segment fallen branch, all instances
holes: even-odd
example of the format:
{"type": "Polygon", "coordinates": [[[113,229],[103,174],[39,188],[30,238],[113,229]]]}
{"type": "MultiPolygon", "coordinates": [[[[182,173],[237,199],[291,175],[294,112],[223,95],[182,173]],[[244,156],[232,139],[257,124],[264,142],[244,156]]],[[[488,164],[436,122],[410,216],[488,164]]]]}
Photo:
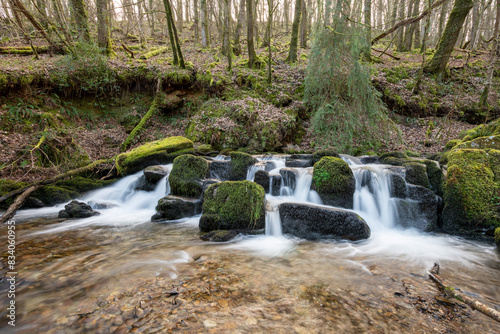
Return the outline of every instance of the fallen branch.
{"type": "Polygon", "coordinates": [[[29,47],[0,47],[0,54],[10,54],[31,55],[35,54],[35,52],[39,54],[42,53],[46,53],[50,51],[50,50],[49,46],[36,46],[32,47],[28,46],[29,47]]]}
{"type": "Polygon", "coordinates": [[[124,43],[121,43],[122,48],[127,52],[130,54],[131,58],[134,58],[134,54],[133,51],[128,48],[124,43]]]}
{"type": "Polygon", "coordinates": [[[386,50],[382,50],[376,49],[372,47],[372,51],[373,50],[382,54],[380,55],[381,57],[384,53],[385,54],[392,58],[396,60],[400,60],[400,57],[395,56],[391,54],[386,50]]]}
{"type": "Polygon", "coordinates": [[[431,13],[431,11],[435,8],[440,6],[449,0],[440,0],[435,3],[424,11],[418,16],[416,17],[412,17],[401,21],[396,24],[391,28],[372,39],[371,44],[373,45],[381,39],[385,37],[400,28],[410,24],[418,22],[431,13]]]}
{"type": "Polygon", "coordinates": [[[439,264],[435,263],[431,271],[427,272],[432,279],[442,288],[448,296],[459,300],[470,306],[473,309],[479,311],[484,314],[500,323],[500,312],[499,312],[460,292],[451,286],[447,286],[443,278],[438,275],[439,271],[439,264]]]}
{"type": "Polygon", "coordinates": [[[41,185],[36,185],[38,186],[32,186],[25,190],[22,194],[17,197],[13,204],[11,204],[7,210],[0,218],[0,225],[3,224],[12,218],[13,218],[16,212],[25,202],[30,195],[41,187],[41,185]]]}
{"type": "Polygon", "coordinates": [[[0,197],[0,204],[6,200],[22,193],[31,187],[36,186],[42,186],[51,184],[63,179],[69,177],[85,172],[94,168],[100,165],[114,162],[115,157],[108,159],[104,159],[93,162],[83,167],[75,169],[45,180],[34,182],[24,187],[11,192],[0,197]]]}
{"type": "Polygon", "coordinates": [[[487,51],[477,50],[468,50],[461,48],[454,48],[455,51],[467,53],[475,55],[482,54],[489,54],[491,53],[487,51]]]}

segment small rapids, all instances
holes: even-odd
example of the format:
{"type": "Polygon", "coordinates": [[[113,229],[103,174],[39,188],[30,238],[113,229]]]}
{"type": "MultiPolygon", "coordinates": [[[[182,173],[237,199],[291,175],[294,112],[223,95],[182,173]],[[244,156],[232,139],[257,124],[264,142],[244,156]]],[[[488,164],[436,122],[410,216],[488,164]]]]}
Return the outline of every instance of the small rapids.
{"type": "MultiPolygon", "coordinates": [[[[147,192],[135,189],[142,172],[125,177],[109,187],[89,193],[80,199],[99,209],[101,215],[83,219],[59,220],[56,214],[65,206],[19,211],[16,217],[17,266],[19,274],[16,299],[19,303],[19,325],[9,333],[58,332],[113,332],[124,326],[135,326],[139,332],[166,332],[181,328],[186,332],[303,332],[314,333],[337,332],[410,332],[431,333],[449,331],[460,333],[500,332],[500,325],[478,314],[471,314],[457,305],[454,309],[436,302],[435,297],[439,292],[426,273],[436,261],[441,265],[442,273],[452,284],[483,302],[500,309],[500,256],[493,246],[452,236],[428,233],[401,225],[402,221],[423,219],[417,209],[401,210],[400,199],[391,196],[391,179],[384,165],[364,165],[354,158],[343,156],[350,166],[356,179],[353,210],[367,222],[372,232],[369,239],[356,242],[337,240],[308,241],[283,234],[279,210],[281,203],[299,203],[324,206],[318,193],[311,189],[313,168],[286,167],[286,158],[278,156],[264,156],[247,171],[247,179],[252,181],[259,170],[282,176],[279,195],[273,196],[270,189],[266,189],[266,235],[240,236],[223,244],[200,241],[198,227],[199,215],[161,224],[151,222],[158,200],[169,193],[168,175],[159,181],[154,191],[147,192]]],[[[4,292],[0,299],[3,310],[8,301],[4,292]]],[[[0,288],[5,292],[5,281],[0,281],[0,288]]],[[[172,164],[163,168],[170,173],[172,164]]],[[[0,322],[0,332],[7,326],[0,322]]]]}

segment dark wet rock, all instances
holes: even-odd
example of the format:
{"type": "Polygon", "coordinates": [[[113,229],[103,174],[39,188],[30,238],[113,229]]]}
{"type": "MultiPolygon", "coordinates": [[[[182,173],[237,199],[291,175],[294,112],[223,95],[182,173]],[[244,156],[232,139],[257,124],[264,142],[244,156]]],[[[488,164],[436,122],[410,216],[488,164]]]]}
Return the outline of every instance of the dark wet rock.
{"type": "Polygon", "coordinates": [[[409,215],[414,216],[409,218],[407,224],[403,223],[402,225],[406,227],[413,227],[424,231],[437,227],[438,211],[438,197],[430,190],[422,186],[408,185],[407,184],[408,198],[410,200],[416,201],[417,208],[417,212],[409,215]]]}
{"type": "Polygon", "coordinates": [[[253,230],[265,228],[265,191],[263,187],[253,182],[247,181],[228,181],[210,185],[204,195],[203,210],[203,214],[200,220],[199,227],[202,232],[209,232],[215,230],[253,230]]]}
{"type": "Polygon", "coordinates": [[[291,168],[281,168],[279,172],[281,176],[281,182],[282,180],[284,186],[291,188],[293,190],[295,190],[297,177],[298,177],[298,173],[295,169],[291,168]]]}
{"type": "Polygon", "coordinates": [[[326,238],[336,238],[345,239],[353,241],[369,238],[371,233],[370,229],[366,222],[359,216],[353,212],[341,209],[319,206],[304,204],[288,203],[284,203],[279,206],[279,211],[282,224],[283,233],[311,240],[326,238]]]}
{"type": "Polygon", "coordinates": [[[316,190],[323,202],[328,205],[351,209],[353,206],[353,196],[356,184],[354,175],[348,164],[340,158],[330,157],[322,157],[322,159],[314,165],[313,178],[311,186],[311,189],[316,190]]]}
{"type": "Polygon", "coordinates": [[[218,242],[226,242],[231,240],[235,238],[238,234],[238,232],[234,230],[214,230],[216,231],[212,231],[200,236],[201,239],[205,241],[218,242]]]}
{"type": "Polygon", "coordinates": [[[290,157],[290,159],[297,160],[312,160],[313,158],[313,154],[292,154],[290,157]]]}
{"type": "Polygon", "coordinates": [[[109,209],[112,208],[117,207],[117,205],[113,203],[106,202],[102,202],[88,201],[87,203],[92,209],[97,210],[109,209]]]}
{"type": "Polygon", "coordinates": [[[358,157],[362,165],[363,164],[378,164],[379,162],[379,157],[377,156],[362,156],[358,157]]]}
{"type": "Polygon", "coordinates": [[[260,185],[265,189],[266,193],[269,193],[270,187],[270,177],[268,172],[261,170],[260,170],[256,172],[254,178],[254,182],[260,185]]]}
{"type": "Polygon", "coordinates": [[[286,167],[290,167],[303,168],[312,167],[313,165],[312,160],[310,159],[287,159],[285,163],[286,167]]]}
{"type": "Polygon", "coordinates": [[[227,160],[212,160],[214,161],[210,161],[209,174],[211,179],[218,179],[222,181],[226,181],[230,180],[231,170],[231,161],[227,160]]]}
{"type": "Polygon", "coordinates": [[[161,166],[151,166],[144,169],[143,173],[146,180],[153,184],[157,184],[160,180],[168,174],[167,170],[166,170],[161,166]]]}
{"type": "Polygon", "coordinates": [[[40,200],[36,198],[32,197],[28,197],[26,201],[22,206],[22,208],[26,209],[29,208],[41,208],[45,206],[45,204],[40,200]]]}
{"type": "Polygon", "coordinates": [[[187,198],[169,195],[160,199],[156,207],[156,214],[152,216],[151,221],[168,220],[175,220],[196,215],[201,213],[202,205],[202,201],[198,199],[187,198]]]}
{"type": "Polygon", "coordinates": [[[282,178],[280,174],[270,173],[269,176],[270,176],[272,185],[271,186],[271,195],[274,196],[279,196],[280,194],[280,190],[281,186],[282,178]]]}
{"type": "Polygon", "coordinates": [[[390,189],[389,189],[391,198],[392,197],[401,198],[406,198],[407,196],[407,185],[405,180],[400,175],[391,173],[387,176],[390,178],[390,189]]]}
{"type": "Polygon", "coordinates": [[[146,179],[145,175],[141,175],[137,180],[134,186],[134,190],[137,191],[148,191],[146,192],[154,191],[156,187],[156,184],[151,182],[146,179]]]}
{"type": "Polygon", "coordinates": [[[230,180],[235,181],[241,181],[246,179],[248,167],[249,167],[257,163],[257,159],[250,155],[246,153],[240,152],[231,152],[230,155],[231,159],[230,163],[231,167],[230,176],[230,180]]]}
{"type": "Polygon", "coordinates": [[[426,165],[416,161],[410,162],[404,164],[406,172],[405,174],[405,178],[408,183],[424,187],[430,189],[430,185],[429,180],[427,174],[427,169],[426,165]]]}
{"type": "Polygon", "coordinates": [[[85,218],[101,214],[99,212],[95,211],[86,203],[80,202],[73,200],[69,204],[65,205],[65,209],[60,211],[58,215],[60,219],[61,218],[85,218]]]}

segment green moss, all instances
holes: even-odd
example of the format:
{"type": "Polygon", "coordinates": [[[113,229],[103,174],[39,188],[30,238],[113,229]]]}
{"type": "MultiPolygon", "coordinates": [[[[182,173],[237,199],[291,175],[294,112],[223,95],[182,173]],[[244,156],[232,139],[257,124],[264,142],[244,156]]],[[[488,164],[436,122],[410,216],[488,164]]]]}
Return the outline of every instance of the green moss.
{"type": "Polygon", "coordinates": [[[329,205],[340,206],[348,208],[352,208],[353,203],[352,200],[355,188],[355,181],[353,173],[348,164],[340,158],[327,156],[322,158],[319,162],[315,163],[313,173],[312,188],[318,192],[324,202],[329,205]]]}
{"type": "Polygon", "coordinates": [[[257,162],[257,159],[246,153],[240,152],[230,152],[231,162],[231,180],[245,180],[247,175],[248,168],[257,162]]]}
{"type": "Polygon", "coordinates": [[[489,135],[491,136],[483,137],[477,137],[472,140],[463,142],[455,146],[453,149],[500,149],[500,135],[489,135]]]}
{"type": "Polygon", "coordinates": [[[445,146],[445,150],[450,150],[457,145],[463,142],[461,141],[463,140],[457,139],[452,139],[454,140],[450,140],[445,146]]]}
{"type": "Polygon", "coordinates": [[[426,169],[426,165],[419,162],[413,161],[415,162],[408,162],[403,165],[406,171],[405,178],[407,182],[412,184],[422,186],[430,189],[430,184],[428,178],[426,169]]]}
{"type": "Polygon", "coordinates": [[[200,231],[207,232],[217,230],[232,230],[236,229],[247,230],[254,230],[264,228],[265,224],[265,191],[263,187],[253,182],[247,181],[228,181],[211,185],[206,191],[204,195],[203,215],[200,221],[200,231]]]}
{"type": "Polygon", "coordinates": [[[426,166],[426,171],[429,183],[430,183],[431,188],[437,195],[442,196],[443,194],[443,173],[438,164],[437,161],[429,160],[423,160],[423,162],[426,166]]]}
{"type": "Polygon", "coordinates": [[[45,205],[52,206],[61,203],[67,202],[78,197],[80,194],[76,191],[68,189],[63,187],[57,186],[44,186],[38,190],[33,193],[31,197],[37,198],[42,201],[45,205]]]}
{"type": "Polygon", "coordinates": [[[472,129],[465,132],[463,139],[463,141],[469,141],[479,137],[485,137],[497,134],[500,134],[500,118],[487,124],[480,125],[472,129]]]}
{"type": "Polygon", "coordinates": [[[194,197],[198,197],[201,195],[203,182],[202,181],[207,175],[209,168],[208,162],[204,159],[190,154],[185,154],[174,159],[172,170],[169,176],[169,182],[172,194],[180,196],[194,197]]]}
{"type": "Polygon", "coordinates": [[[97,189],[102,188],[109,185],[115,181],[113,180],[99,180],[87,178],[81,176],[77,176],[61,181],[57,182],[55,185],[77,192],[82,193],[97,189]]]}
{"type": "MultiPolygon", "coordinates": [[[[7,194],[13,191],[23,188],[27,186],[27,183],[15,181],[7,179],[0,179],[0,196],[6,195],[7,194]]],[[[12,198],[0,203],[0,209],[7,209],[13,202],[15,198],[12,198]]]]}
{"type": "Polygon", "coordinates": [[[405,154],[409,157],[420,157],[420,154],[417,152],[412,151],[408,149],[404,151],[404,155],[405,154]]]}
{"type": "Polygon", "coordinates": [[[196,147],[195,148],[196,152],[205,153],[209,153],[214,151],[214,148],[209,144],[203,144],[196,147]]]}
{"type": "Polygon", "coordinates": [[[408,161],[408,157],[406,153],[394,151],[395,152],[389,152],[385,153],[380,156],[380,162],[383,164],[387,164],[395,166],[401,166],[406,162],[408,161]]]}
{"type": "Polygon", "coordinates": [[[165,164],[173,162],[174,158],[182,154],[193,153],[193,142],[185,137],[178,136],[176,137],[171,137],[145,144],[134,149],[129,152],[123,153],[118,156],[116,163],[118,174],[123,175],[131,174],[151,165],[165,164]]]}
{"type": "Polygon", "coordinates": [[[2,73],[0,73],[0,91],[5,90],[7,88],[8,82],[8,78],[6,74],[2,73]]]}
{"type": "Polygon", "coordinates": [[[462,150],[451,151],[448,155],[448,173],[444,191],[444,198],[445,206],[442,214],[444,227],[449,232],[474,234],[476,229],[481,228],[489,228],[500,225],[496,203],[491,200],[497,196],[500,188],[498,182],[495,182],[495,176],[489,162],[489,155],[483,150],[466,149],[462,150]]]}

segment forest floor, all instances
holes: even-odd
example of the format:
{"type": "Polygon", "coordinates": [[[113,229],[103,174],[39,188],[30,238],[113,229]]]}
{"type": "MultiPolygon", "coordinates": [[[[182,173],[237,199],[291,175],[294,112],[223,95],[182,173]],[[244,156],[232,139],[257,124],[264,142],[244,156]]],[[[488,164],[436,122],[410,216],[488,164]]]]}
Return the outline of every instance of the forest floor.
{"type": "MultiPolygon", "coordinates": [[[[0,74],[18,78],[31,78],[31,82],[21,88],[8,81],[4,88],[5,95],[0,98],[0,177],[26,181],[55,174],[61,171],[54,160],[41,166],[32,150],[43,135],[49,134],[56,146],[69,138],[78,142],[91,160],[114,156],[119,153],[119,147],[133,127],[147,111],[152,100],[154,90],[135,84],[134,89],[115,91],[85,91],[71,87],[56,91],[33,79],[37,74],[53,79],[53,75],[79,75],[71,66],[93,67],[97,65],[80,58],[78,65],[73,66],[69,56],[42,54],[37,61],[32,56],[18,55],[0,55],[0,74]],[[46,112],[57,112],[56,120],[48,126],[46,112]]],[[[476,106],[483,86],[488,54],[472,54],[458,51],[453,54],[446,77],[424,77],[421,92],[411,94],[423,57],[417,53],[390,53],[397,56],[397,60],[373,51],[374,62],[369,64],[374,85],[382,94],[382,98],[388,107],[390,117],[401,133],[401,141],[394,133],[380,151],[409,150],[427,156],[441,152],[448,141],[459,137],[461,132],[497,117],[500,105],[498,97],[499,79],[495,76],[495,86],[489,100],[490,110],[478,110],[476,106]]],[[[245,64],[246,54],[233,58],[233,73],[228,75],[226,59],[219,53],[219,45],[215,44],[208,50],[194,44],[189,30],[184,28],[183,53],[191,72],[208,76],[211,84],[194,89],[187,87],[171,90],[168,96],[182,99],[181,105],[156,113],[133,145],[173,135],[186,135],[191,118],[215,100],[237,110],[245,107],[251,101],[256,103],[261,119],[277,120],[279,109],[269,96],[282,96],[285,92],[292,98],[286,105],[307,114],[300,120],[304,133],[299,142],[284,142],[280,151],[286,153],[315,151],[313,130],[310,124],[310,111],[304,111],[302,101],[309,49],[299,49],[299,61],[293,65],[285,63],[289,44],[279,41],[273,47],[273,85],[265,84],[267,68],[248,69],[245,64]],[[242,84],[242,78],[248,80],[242,84]]],[[[153,49],[152,43],[138,49],[133,60],[121,49],[116,49],[116,56],[108,61],[108,67],[120,74],[139,68],[152,72],[173,70],[170,51],[145,60],[139,57],[153,49]]],[[[268,48],[258,48],[259,59],[265,59],[268,48]]],[[[160,38],[153,42],[158,47],[165,43],[165,39],[160,38]]],[[[10,42],[7,46],[21,46],[10,42]]],[[[92,81],[92,75],[87,80],[92,81]]]]}

